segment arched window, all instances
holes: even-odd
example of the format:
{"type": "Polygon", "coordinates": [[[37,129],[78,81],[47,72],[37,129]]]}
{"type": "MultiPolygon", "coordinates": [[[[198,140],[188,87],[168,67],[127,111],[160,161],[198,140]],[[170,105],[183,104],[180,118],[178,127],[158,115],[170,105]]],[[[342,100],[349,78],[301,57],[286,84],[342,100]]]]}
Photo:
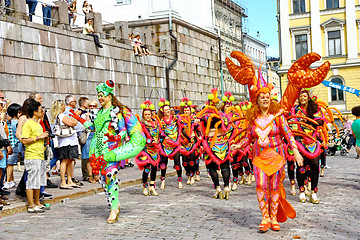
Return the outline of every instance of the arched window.
{"type": "MultiPolygon", "coordinates": [[[[344,92],[341,90],[339,90],[335,88],[331,88],[331,101],[344,101],[344,92]]],[[[343,83],[342,79],[338,78],[334,78],[330,81],[337,84],[343,85],[343,83]]]]}

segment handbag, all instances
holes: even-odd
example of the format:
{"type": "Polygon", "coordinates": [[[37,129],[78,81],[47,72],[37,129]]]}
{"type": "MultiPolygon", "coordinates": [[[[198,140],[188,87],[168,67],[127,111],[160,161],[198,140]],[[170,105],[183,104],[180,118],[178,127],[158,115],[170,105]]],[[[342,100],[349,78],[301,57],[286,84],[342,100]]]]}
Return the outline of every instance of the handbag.
{"type": "Polygon", "coordinates": [[[78,137],[79,142],[81,145],[85,145],[87,141],[88,137],[90,133],[90,130],[86,128],[85,128],[78,137]]]}
{"type": "Polygon", "coordinates": [[[56,118],[56,122],[54,128],[54,132],[55,136],[63,138],[65,137],[69,137],[75,134],[76,134],[76,130],[72,127],[66,126],[65,124],[61,124],[59,120],[58,115],[56,118]]]}

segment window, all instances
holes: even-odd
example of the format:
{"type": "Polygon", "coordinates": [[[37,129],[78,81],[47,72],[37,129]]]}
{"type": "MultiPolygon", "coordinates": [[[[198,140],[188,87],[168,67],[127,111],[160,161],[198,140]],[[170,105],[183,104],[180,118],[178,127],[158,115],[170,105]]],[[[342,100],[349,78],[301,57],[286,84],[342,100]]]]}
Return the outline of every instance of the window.
{"type": "Polygon", "coordinates": [[[326,8],[328,9],[339,8],[339,0],[326,0],[326,8]]]}
{"type": "Polygon", "coordinates": [[[293,0],[293,13],[297,13],[304,12],[306,11],[305,6],[305,0],[293,0]]]}
{"type": "Polygon", "coordinates": [[[117,4],[131,3],[131,0],[117,0],[117,4]]]}
{"type": "MultiPolygon", "coordinates": [[[[344,101],[344,94],[342,90],[339,90],[335,88],[331,88],[331,101],[344,101]]],[[[343,81],[339,78],[335,78],[331,80],[331,82],[336,83],[342,85],[343,85],[343,81]]]]}
{"type": "Polygon", "coordinates": [[[308,53],[308,47],[307,38],[307,34],[304,34],[300,35],[295,35],[295,41],[296,55],[296,59],[297,59],[308,53]]]}
{"type": "Polygon", "coordinates": [[[341,41],[340,30],[336,30],[338,31],[329,31],[328,34],[328,46],[329,56],[336,55],[340,55],[341,53],[341,41]]]}

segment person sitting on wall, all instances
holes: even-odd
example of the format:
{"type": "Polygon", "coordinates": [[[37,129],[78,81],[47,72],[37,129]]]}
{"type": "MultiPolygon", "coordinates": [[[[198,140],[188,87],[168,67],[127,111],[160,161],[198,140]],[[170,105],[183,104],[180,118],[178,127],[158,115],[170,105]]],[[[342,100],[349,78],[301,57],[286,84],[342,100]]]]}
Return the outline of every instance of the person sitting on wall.
{"type": "Polygon", "coordinates": [[[136,40],[135,36],[132,32],[130,35],[129,33],[129,40],[131,44],[131,45],[133,48],[135,55],[136,56],[141,55],[139,56],[143,56],[143,52],[140,46],[141,45],[136,44],[135,40],[136,40]]]}
{"type": "Polygon", "coordinates": [[[140,35],[136,35],[136,36],[133,40],[137,46],[141,46],[140,47],[143,51],[145,55],[153,55],[143,43],[140,39],[140,35]]]}
{"type": "Polygon", "coordinates": [[[83,34],[90,35],[88,36],[93,36],[95,45],[100,48],[104,48],[103,47],[100,43],[99,41],[99,37],[96,35],[92,25],[92,19],[88,19],[86,24],[84,26],[83,30],[83,34]]]}

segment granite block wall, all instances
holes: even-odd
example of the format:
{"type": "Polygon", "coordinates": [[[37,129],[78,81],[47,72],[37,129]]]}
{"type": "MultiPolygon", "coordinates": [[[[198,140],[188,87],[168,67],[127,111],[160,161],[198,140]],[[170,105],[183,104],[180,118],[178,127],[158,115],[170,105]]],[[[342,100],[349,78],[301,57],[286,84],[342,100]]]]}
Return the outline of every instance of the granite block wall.
{"type": "MultiPolygon", "coordinates": [[[[96,99],[95,85],[110,78],[116,82],[116,97],[139,114],[141,102],[150,97],[157,104],[159,97],[166,97],[166,90],[165,69],[174,58],[174,44],[168,34],[168,22],[164,20],[137,23],[133,28],[129,23],[130,31],[139,32],[146,32],[147,36],[151,36],[150,48],[155,54],[151,56],[138,57],[134,55],[132,48],[129,43],[120,43],[110,39],[101,39],[102,49],[96,47],[91,36],[86,35],[59,27],[50,27],[14,18],[5,18],[0,15],[0,90],[4,91],[7,98],[13,102],[22,103],[32,91],[40,92],[43,96],[45,106],[49,108],[53,100],[62,99],[67,95],[71,94],[77,97],[88,96],[91,100],[96,99]],[[159,39],[163,40],[164,44],[159,44],[159,39]]],[[[179,105],[181,98],[185,96],[193,100],[194,104],[203,105],[211,88],[219,86],[220,76],[217,49],[217,36],[177,19],[173,25],[173,32],[178,38],[178,61],[170,72],[170,84],[172,105],[179,105]]]]}

